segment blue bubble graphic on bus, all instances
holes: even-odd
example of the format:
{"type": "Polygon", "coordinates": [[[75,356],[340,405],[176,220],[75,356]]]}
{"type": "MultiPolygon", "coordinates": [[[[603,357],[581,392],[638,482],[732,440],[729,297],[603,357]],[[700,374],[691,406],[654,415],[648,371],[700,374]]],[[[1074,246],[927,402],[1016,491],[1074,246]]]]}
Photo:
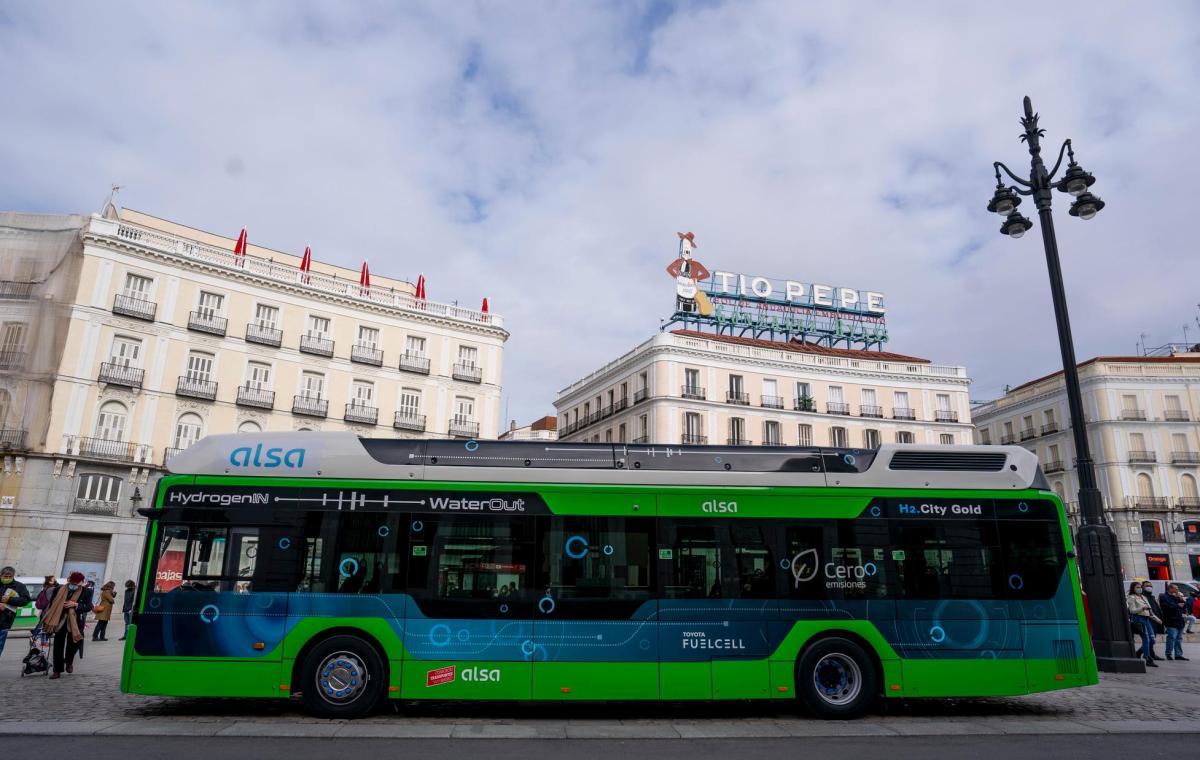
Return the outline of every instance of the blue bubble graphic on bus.
{"type": "Polygon", "coordinates": [[[931,628],[929,633],[931,640],[935,643],[941,643],[945,641],[946,637],[946,632],[940,625],[936,625],[931,628]]]}
{"type": "Polygon", "coordinates": [[[1020,591],[1024,585],[1024,578],[1019,574],[1011,574],[1008,579],[1008,585],[1014,590],[1020,591]]]}
{"type": "Polygon", "coordinates": [[[436,624],[429,629],[428,637],[430,644],[436,647],[441,648],[445,647],[450,644],[452,638],[452,634],[449,626],[442,624],[436,624]]]}
{"type": "Polygon", "coordinates": [[[843,455],[844,462],[848,465],[854,465],[856,460],[854,456],[850,454],[843,455]]]}
{"type": "Polygon", "coordinates": [[[470,440],[465,443],[465,449],[469,452],[474,452],[479,449],[480,444],[474,440],[470,440]]]}
{"type": "Polygon", "coordinates": [[[360,566],[357,560],[351,557],[343,560],[339,565],[339,573],[344,578],[352,577],[358,573],[360,566]]]}
{"type": "Polygon", "coordinates": [[[386,537],[390,534],[390,529],[387,525],[383,525],[379,527],[378,532],[379,537],[386,537]]]}
{"type": "Polygon", "coordinates": [[[588,554],[589,546],[585,537],[578,535],[574,535],[567,539],[564,546],[566,555],[573,559],[582,559],[588,554]],[[578,547],[573,551],[572,548],[573,544],[578,547]]]}
{"type": "Polygon", "coordinates": [[[215,605],[210,604],[203,607],[199,612],[200,619],[205,623],[211,624],[219,618],[220,613],[219,608],[215,605]]]}
{"type": "Polygon", "coordinates": [[[291,539],[287,537],[283,537],[278,540],[277,545],[280,550],[288,550],[291,545],[291,539]]]}
{"type": "Polygon", "coordinates": [[[555,608],[555,602],[553,598],[548,595],[541,598],[538,602],[538,609],[544,614],[551,614],[555,608]]]}
{"type": "Polygon", "coordinates": [[[615,551],[614,547],[611,545],[605,545],[602,550],[604,555],[608,556],[612,556],[615,551]]]}
{"type": "Polygon", "coordinates": [[[417,520],[412,522],[411,527],[412,531],[418,533],[423,531],[424,526],[423,521],[417,520]]]}
{"type": "Polygon", "coordinates": [[[870,514],[874,517],[880,517],[882,513],[880,506],[876,505],[871,507],[870,514]]]}

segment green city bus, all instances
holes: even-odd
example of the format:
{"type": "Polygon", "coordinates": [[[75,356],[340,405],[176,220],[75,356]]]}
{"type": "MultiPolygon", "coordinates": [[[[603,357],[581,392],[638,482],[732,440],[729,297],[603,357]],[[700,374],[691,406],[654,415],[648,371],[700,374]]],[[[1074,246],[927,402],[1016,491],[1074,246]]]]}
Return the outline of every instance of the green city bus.
{"type": "Polygon", "coordinates": [[[349,433],[298,433],[210,436],[174,457],[149,507],[143,570],[120,683],[126,693],[207,697],[300,697],[317,717],[358,717],[374,711],[384,700],[795,700],[819,717],[861,716],[878,698],[1015,696],[1097,683],[1097,673],[1064,506],[1048,487],[1034,455],[1021,447],[885,445],[875,451],[805,447],[729,447],[452,440],[363,439],[349,433]]]}

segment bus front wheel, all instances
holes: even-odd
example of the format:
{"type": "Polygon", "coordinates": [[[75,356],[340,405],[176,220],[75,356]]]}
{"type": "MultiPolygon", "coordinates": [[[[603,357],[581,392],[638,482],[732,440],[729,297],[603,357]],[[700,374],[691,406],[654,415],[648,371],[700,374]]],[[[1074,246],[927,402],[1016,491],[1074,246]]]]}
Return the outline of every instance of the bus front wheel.
{"type": "Polygon", "coordinates": [[[878,689],[876,669],[870,655],[857,643],[845,638],[828,638],[818,641],[804,651],[797,664],[796,679],[796,693],[805,707],[817,717],[825,719],[851,719],[860,717],[868,711],[875,700],[878,689]]]}
{"type": "Polygon", "coordinates": [[[386,670],[382,659],[374,647],[362,639],[352,635],[337,635],[320,642],[311,649],[304,660],[301,691],[304,704],[312,716],[327,718],[354,718],[368,716],[379,703],[386,684],[386,670]]]}

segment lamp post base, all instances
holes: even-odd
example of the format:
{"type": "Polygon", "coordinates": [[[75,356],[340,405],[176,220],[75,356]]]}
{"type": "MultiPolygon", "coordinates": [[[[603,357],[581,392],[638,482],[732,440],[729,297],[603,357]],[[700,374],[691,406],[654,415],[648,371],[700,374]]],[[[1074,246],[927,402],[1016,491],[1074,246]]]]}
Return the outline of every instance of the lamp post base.
{"type": "MultiPolygon", "coordinates": [[[[1129,618],[1124,598],[1116,536],[1109,525],[1102,523],[1087,523],[1080,528],[1077,535],[1077,546],[1083,590],[1087,594],[1092,625],[1093,643],[1097,658],[1097,667],[1101,672],[1132,673],[1145,672],[1145,662],[1134,655],[1129,618]]],[[[1086,499],[1093,494],[1085,494],[1081,489],[1081,496],[1086,499]]]]}

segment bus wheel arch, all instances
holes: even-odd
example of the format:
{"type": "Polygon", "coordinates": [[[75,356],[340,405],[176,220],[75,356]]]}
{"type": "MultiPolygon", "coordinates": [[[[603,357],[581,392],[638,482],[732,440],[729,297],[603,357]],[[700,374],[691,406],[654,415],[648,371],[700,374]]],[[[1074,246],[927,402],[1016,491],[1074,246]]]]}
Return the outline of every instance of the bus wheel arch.
{"type": "Polygon", "coordinates": [[[882,663],[874,647],[860,635],[846,630],[835,629],[823,632],[806,642],[797,656],[795,671],[795,692],[798,700],[811,714],[824,719],[851,719],[861,717],[874,705],[883,692],[883,672],[882,663]],[[823,694],[818,692],[817,681],[826,684],[823,694]]]}
{"type": "Polygon", "coordinates": [[[297,655],[292,670],[291,691],[300,691],[307,710],[315,716],[329,718],[351,718],[369,715],[381,705],[386,697],[389,681],[388,661],[384,649],[374,636],[358,628],[333,628],[322,632],[306,642],[297,655]]]}

